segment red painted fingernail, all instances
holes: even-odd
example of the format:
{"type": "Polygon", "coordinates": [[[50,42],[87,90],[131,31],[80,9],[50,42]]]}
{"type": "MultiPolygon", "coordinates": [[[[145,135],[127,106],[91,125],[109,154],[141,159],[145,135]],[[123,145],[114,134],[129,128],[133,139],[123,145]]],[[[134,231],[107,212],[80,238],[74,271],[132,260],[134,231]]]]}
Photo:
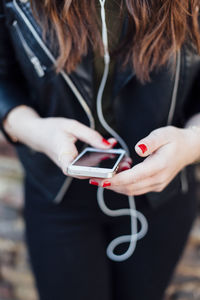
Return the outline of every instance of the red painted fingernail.
{"type": "Polygon", "coordinates": [[[101,162],[102,161],[106,160],[110,158],[109,156],[105,156],[101,158],[101,162]]]}
{"type": "Polygon", "coordinates": [[[99,183],[93,180],[91,180],[90,179],[89,184],[97,186],[99,185],[99,183]]]}
{"type": "Polygon", "coordinates": [[[111,183],[107,181],[103,183],[103,187],[106,187],[111,186],[111,183]]]}
{"type": "Polygon", "coordinates": [[[107,141],[104,137],[102,140],[103,144],[107,145],[105,146],[110,146],[111,145],[109,141],[107,141]]]}
{"type": "Polygon", "coordinates": [[[115,147],[117,145],[118,141],[116,141],[112,143],[112,147],[115,147]]]}
{"type": "Polygon", "coordinates": [[[132,167],[125,166],[120,170],[123,171],[128,170],[132,167]]]}
{"type": "Polygon", "coordinates": [[[146,145],[145,144],[141,144],[137,146],[142,150],[143,154],[148,150],[146,145]]]}

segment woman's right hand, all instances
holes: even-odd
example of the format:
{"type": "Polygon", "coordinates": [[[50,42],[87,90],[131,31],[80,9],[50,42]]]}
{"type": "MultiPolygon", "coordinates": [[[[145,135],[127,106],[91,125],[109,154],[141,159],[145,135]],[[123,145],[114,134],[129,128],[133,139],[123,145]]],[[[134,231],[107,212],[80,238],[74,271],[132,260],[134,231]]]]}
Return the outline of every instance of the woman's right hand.
{"type": "Polygon", "coordinates": [[[67,175],[67,167],[74,159],[79,154],[75,145],[77,139],[92,146],[93,147],[101,149],[110,149],[116,144],[116,140],[113,138],[106,140],[96,131],[75,120],[59,117],[40,118],[38,114],[31,108],[26,106],[21,106],[14,109],[9,113],[7,118],[4,123],[4,127],[8,134],[17,138],[21,142],[37,151],[45,154],[59,167],[60,167],[64,174],[67,175]]]}
{"type": "Polygon", "coordinates": [[[96,131],[88,127],[77,121],[72,119],[60,118],[48,118],[42,119],[42,118],[35,120],[35,125],[36,131],[40,133],[38,146],[39,146],[38,150],[46,154],[57,165],[62,169],[63,173],[67,175],[67,166],[75,159],[78,154],[77,149],[75,145],[76,141],[79,140],[96,148],[103,149],[108,149],[112,148],[115,143],[116,145],[116,140],[112,138],[108,140],[106,140],[96,131]]]}

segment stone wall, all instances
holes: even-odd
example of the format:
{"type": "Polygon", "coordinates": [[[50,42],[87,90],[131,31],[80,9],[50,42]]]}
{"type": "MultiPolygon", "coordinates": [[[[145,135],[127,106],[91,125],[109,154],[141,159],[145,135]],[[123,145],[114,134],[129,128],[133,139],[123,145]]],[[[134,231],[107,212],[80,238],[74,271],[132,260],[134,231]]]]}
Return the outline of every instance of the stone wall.
{"type": "MultiPolygon", "coordinates": [[[[22,168],[17,159],[13,148],[7,144],[0,134],[0,300],[38,300],[34,284],[34,280],[30,269],[28,257],[24,240],[24,225],[22,216],[23,210],[23,189],[22,184],[23,172],[22,168]]],[[[198,217],[190,236],[187,247],[174,275],[172,282],[168,289],[164,300],[200,300],[200,219],[198,217]]],[[[200,182],[200,172],[197,168],[197,176],[200,182]]],[[[152,299],[140,299],[143,300],[154,300],[152,299]]]]}

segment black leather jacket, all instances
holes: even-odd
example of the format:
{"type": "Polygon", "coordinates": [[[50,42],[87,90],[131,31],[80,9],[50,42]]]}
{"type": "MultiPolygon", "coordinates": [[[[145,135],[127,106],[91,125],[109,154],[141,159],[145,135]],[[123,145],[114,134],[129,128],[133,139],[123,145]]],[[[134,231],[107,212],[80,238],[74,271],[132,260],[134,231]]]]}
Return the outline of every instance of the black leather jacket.
{"type": "MultiPolygon", "coordinates": [[[[43,117],[58,116],[76,119],[89,126],[93,127],[93,113],[95,105],[95,101],[93,97],[93,76],[92,55],[91,51],[85,56],[72,74],[68,75],[64,71],[57,75],[53,67],[56,54],[51,49],[49,44],[42,39],[41,29],[38,25],[32,14],[29,1],[23,0],[0,0],[0,113],[1,123],[9,111],[17,105],[24,104],[31,106],[43,117]]],[[[171,124],[182,128],[190,116],[200,111],[200,92],[199,88],[200,82],[199,77],[200,57],[184,47],[178,55],[175,73],[173,75],[167,66],[151,74],[152,82],[142,85],[137,79],[132,68],[128,65],[125,70],[120,71],[120,61],[117,62],[114,77],[114,83],[112,94],[113,113],[117,122],[117,132],[124,139],[136,164],[139,160],[134,151],[134,146],[138,140],[144,137],[154,129],[171,124]]],[[[26,171],[26,175],[40,190],[49,201],[59,202],[70,183],[71,179],[67,179],[53,162],[43,154],[33,151],[23,144],[17,144],[16,149],[26,171]]],[[[154,206],[166,200],[173,194],[181,192],[181,181],[178,175],[162,193],[151,193],[147,195],[150,203],[154,206]]],[[[190,178],[189,172],[186,176],[190,178]]]]}

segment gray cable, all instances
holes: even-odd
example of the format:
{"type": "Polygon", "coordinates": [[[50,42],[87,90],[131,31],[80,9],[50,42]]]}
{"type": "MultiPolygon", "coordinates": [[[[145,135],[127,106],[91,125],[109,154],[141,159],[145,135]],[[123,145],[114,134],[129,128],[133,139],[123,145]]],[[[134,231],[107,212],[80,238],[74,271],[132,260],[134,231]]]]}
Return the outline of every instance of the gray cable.
{"type": "MultiPolygon", "coordinates": [[[[137,211],[135,205],[135,201],[134,196],[129,196],[129,208],[125,209],[112,210],[107,207],[104,201],[104,188],[98,188],[97,195],[97,199],[99,206],[103,212],[109,216],[115,217],[120,216],[128,215],[131,219],[131,235],[126,235],[118,237],[111,241],[107,248],[107,255],[111,260],[118,261],[123,261],[129,258],[133,253],[136,247],[137,240],[143,237],[146,233],[148,229],[148,224],[146,219],[143,214],[137,211]],[[129,242],[129,246],[126,252],[120,255],[115,255],[114,251],[117,246],[125,242],[129,242]],[[137,232],[137,220],[140,222],[141,226],[140,232],[137,232]]],[[[106,83],[109,71],[110,57],[108,49],[108,41],[106,21],[105,14],[105,9],[104,5],[106,0],[99,0],[101,7],[102,33],[102,37],[104,48],[104,65],[105,63],[104,71],[100,85],[97,95],[97,114],[101,124],[107,132],[117,140],[128,156],[130,155],[128,147],[124,141],[107,123],[103,115],[102,108],[102,98],[106,83]]]]}

